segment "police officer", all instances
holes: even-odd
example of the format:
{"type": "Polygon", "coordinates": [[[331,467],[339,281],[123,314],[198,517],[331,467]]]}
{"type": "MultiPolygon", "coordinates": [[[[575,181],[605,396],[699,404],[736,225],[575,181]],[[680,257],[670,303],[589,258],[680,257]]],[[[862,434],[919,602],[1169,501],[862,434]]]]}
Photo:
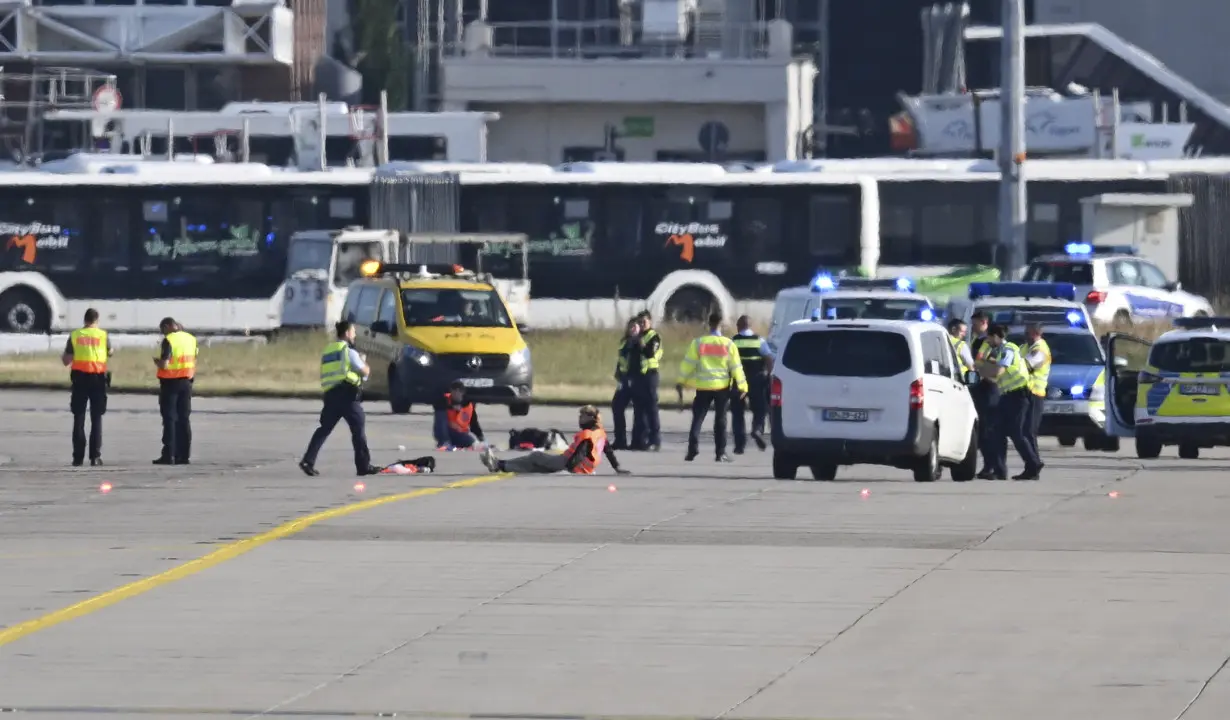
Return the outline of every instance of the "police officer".
{"type": "Polygon", "coordinates": [[[768,398],[768,376],[772,361],[768,343],[751,330],[749,316],[743,315],[736,321],[737,333],[731,339],[739,354],[748,387],[746,396],[741,395],[732,386],[731,412],[735,454],[743,454],[746,445],[745,410],[750,406],[752,421],[751,437],[762,452],[767,447],[763,438],[768,398]]]}
{"type": "Polygon", "coordinates": [[[380,473],[380,469],[372,466],[365,431],[365,416],[361,403],[360,386],[371,374],[364,357],[353,348],[355,333],[354,326],[348,320],[335,323],[336,340],[325,348],[321,357],[321,385],[323,392],[323,406],[318,427],[314,433],[298,467],[309,476],[319,476],[315,463],[322,446],[339,421],[344,418],[351,432],[356,472],[360,476],[380,473]]]}
{"type": "Polygon", "coordinates": [[[737,348],[731,339],[721,335],[721,314],[714,313],[709,316],[710,333],[692,341],[681,364],[677,392],[681,395],[685,384],[696,388],[692,409],[692,418],[685,461],[693,461],[698,454],[699,436],[708,409],[712,406],[715,412],[714,431],[716,461],[731,462],[730,457],[725,453],[727,404],[734,387],[745,398],[749,389],[737,348]]]}
{"type": "Polygon", "coordinates": [[[84,315],[84,326],[71,333],[61,358],[64,365],[70,368],[71,393],[70,408],[73,415],[72,442],[72,466],[83,466],[87,448],[86,443],[85,426],[87,406],[90,420],[89,457],[91,466],[101,465],[102,416],[106,413],[107,395],[110,375],[107,370],[107,361],[114,352],[107,333],[98,327],[99,315],[97,309],[89,308],[84,315]]]}
{"type": "Polygon", "coordinates": [[[191,431],[190,422],[192,389],[199,344],[194,336],[186,332],[173,318],[167,317],[160,322],[160,331],[164,334],[159,356],[154,359],[160,386],[159,395],[159,406],[163,424],[162,455],[152,463],[162,465],[189,465],[191,442],[191,431]]]}
{"type": "Polygon", "coordinates": [[[959,318],[953,318],[948,324],[949,338],[959,361],[963,380],[967,373],[974,369],[974,359],[969,345],[964,338],[968,328],[965,322],[959,318]]]}
{"type": "MultiPolygon", "coordinates": [[[[1030,372],[1029,383],[1030,399],[1029,438],[1034,450],[1034,454],[1040,458],[1038,447],[1038,435],[1045,407],[1045,399],[1052,361],[1051,351],[1047,342],[1044,338],[1041,324],[1033,323],[1026,328],[1027,345],[1024,349],[1025,362],[1030,372]]],[[[1044,463],[1039,462],[1039,468],[1043,467],[1044,463]]]]}
{"type": "Polygon", "coordinates": [[[634,401],[634,413],[640,416],[640,425],[643,435],[634,437],[631,450],[648,449],[659,452],[661,445],[659,403],[659,370],[663,354],[663,350],[660,335],[653,327],[651,314],[646,310],[639,314],[641,332],[637,339],[641,352],[639,373],[633,375],[634,401]]]}
{"type": "MultiPolygon", "coordinates": [[[[613,448],[619,450],[628,449],[626,422],[626,410],[634,401],[633,379],[640,374],[641,356],[639,340],[641,326],[639,317],[630,320],[627,325],[625,335],[618,352],[616,369],[614,375],[617,385],[611,403],[614,439],[613,448]]],[[[642,424],[643,418],[636,411],[634,405],[632,437],[634,443],[640,442],[644,431],[642,424]]]]}
{"type": "Polygon", "coordinates": [[[1013,480],[1037,480],[1040,476],[1041,462],[1028,438],[1031,405],[1029,387],[1029,371],[1020,348],[1006,341],[1007,329],[1000,324],[989,328],[986,343],[992,347],[986,359],[977,362],[978,370],[983,377],[994,381],[999,391],[998,422],[994,449],[995,465],[991,469],[996,479],[1004,479],[1007,474],[1006,464],[1007,442],[1010,438],[1026,467],[1022,473],[1013,476],[1013,480]]]}
{"type": "MultiPolygon", "coordinates": [[[[994,470],[1000,466],[999,458],[993,451],[998,442],[997,430],[999,393],[994,381],[985,379],[980,371],[980,379],[971,389],[971,394],[979,420],[979,448],[984,464],[977,477],[981,479],[1006,480],[1006,471],[998,474],[994,470]]],[[[971,354],[974,361],[971,365],[971,369],[977,369],[978,362],[987,360],[993,347],[987,342],[987,332],[989,328],[989,318],[985,313],[979,311],[974,313],[971,319],[971,354]]]]}

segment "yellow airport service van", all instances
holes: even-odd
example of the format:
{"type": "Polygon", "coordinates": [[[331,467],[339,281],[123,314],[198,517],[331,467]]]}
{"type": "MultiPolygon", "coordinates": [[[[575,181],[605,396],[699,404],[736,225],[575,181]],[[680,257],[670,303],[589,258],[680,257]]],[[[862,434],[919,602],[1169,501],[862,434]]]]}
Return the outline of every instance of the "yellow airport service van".
{"type": "Polygon", "coordinates": [[[342,317],[356,324],[355,348],[366,355],[372,372],[367,387],[388,397],[393,413],[407,413],[414,403],[430,403],[457,380],[467,387],[467,396],[480,403],[508,405],[513,416],[528,415],[532,400],[533,372],[529,349],[521,333],[522,328],[489,278],[455,265],[388,264],[373,260],[363,264],[362,277],[349,285],[342,317]]]}

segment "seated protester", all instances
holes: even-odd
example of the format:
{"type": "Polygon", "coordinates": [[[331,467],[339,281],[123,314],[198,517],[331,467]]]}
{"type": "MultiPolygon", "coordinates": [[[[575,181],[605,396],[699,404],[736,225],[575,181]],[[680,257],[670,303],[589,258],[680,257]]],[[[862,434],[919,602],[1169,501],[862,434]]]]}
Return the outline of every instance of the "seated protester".
{"type": "Polygon", "coordinates": [[[579,422],[580,430],[574,437],[570,446],[562,453],[535,451],[521,457],[508,460],[498,460],[489,444],[483,451],[482,461],[490,472],[537,473],[549,474],[564,471],[576,474],[594,474],[602,456],[606,457],[618,474],[629,474],[629,471],[620,467],[613,450],[607,442],[606,434],[601,425],[598,411],[595,407],[587,405],[579,410],[579,422]]]}
{"type": "Polygon", "coordinates": [[[458,380],[450,385],[449,392],[444,393],[434,404],[434,415],[433,434],[438,450],[461,448],[471,448],[484,441],[484,435],[476,411],[475,404],[466,397],[465,388],[458,380]]]}

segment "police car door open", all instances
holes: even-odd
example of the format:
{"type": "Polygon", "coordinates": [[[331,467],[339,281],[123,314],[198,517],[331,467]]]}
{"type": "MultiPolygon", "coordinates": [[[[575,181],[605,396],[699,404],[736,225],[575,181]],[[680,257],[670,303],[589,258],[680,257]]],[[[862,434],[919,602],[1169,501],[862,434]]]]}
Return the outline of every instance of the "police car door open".
{"type": "Polygon", "coordinates": [[[1140,372],[1145,369],[1152,344],[1147,340],[1121,333],[1111,333],[1108,337],[1105,362],[1106,390],[1106,434],[1111,437],[1135,437],[1135,412],[1140,372]]]}

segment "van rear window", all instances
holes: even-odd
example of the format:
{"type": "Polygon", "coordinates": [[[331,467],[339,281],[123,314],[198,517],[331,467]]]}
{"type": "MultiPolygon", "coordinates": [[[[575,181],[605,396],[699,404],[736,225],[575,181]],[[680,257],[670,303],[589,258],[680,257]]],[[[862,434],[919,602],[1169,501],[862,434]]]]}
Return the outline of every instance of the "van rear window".
{"type": "Polygon", "coordinates": [[[825,330],[798,332],[791,337],[782,354],[781,364],[790,370],[808,376],[865,377],[890,377],[909,371],[912,365],[910,349],[905,336],[897,333],[865,330],[825,330]]]}

